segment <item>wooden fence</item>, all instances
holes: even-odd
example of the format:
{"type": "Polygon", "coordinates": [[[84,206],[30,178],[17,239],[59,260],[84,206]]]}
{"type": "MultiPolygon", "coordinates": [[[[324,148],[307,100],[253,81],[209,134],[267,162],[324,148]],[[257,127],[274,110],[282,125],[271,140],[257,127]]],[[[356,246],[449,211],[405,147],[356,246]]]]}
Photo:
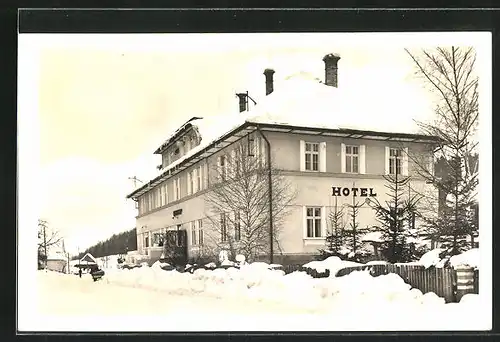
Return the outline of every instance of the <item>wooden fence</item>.
{"type": "MultiPolygon", "coordinates": [[[[415,265],[397,265],[390,264],[386,265],[371,265],[343,268],[336,273],[336,277],[344,276],[354,271],[359,271],[364,270],[369,271],[372,276],[377,276],[392,273],[398,274],[403,280],[414,288],[418,289],[424,293],[433,292],[439,296],[444,298],[446,302],[456,302],[456,288],[457,284],[456,277],[456,271],[452,268],[438,268],[432,267],[427,269],[423,266],[415,265]]],[[[478,293],[479,272],[477,269],[474,274],[474,293],[478,293]]]]}
{"type": "MultiPolygon", "coordinates": [[[[447,303],[457,301],[456,293],[457,287],[457,280],[456,271],[452,268],[439,268],[431,267],[426,269],[424,266],[416,265],[401,265],[387,264],[385,265],[366,265],[344,268],[338,271],[334,276],[339,277],[347,275],[354,271],[369,271],[372,276],[378,276],[390,273],[398,274],[403,280],[414,288],[418,289],[424,293],[433,292],[437,295],[444,298],[447,303]]],[[[287,274],[297,271],[305,272],[315,278],[330,277],[329,269],[324,272],[319,272],[313,269],[305,267],[301,265],[286,265],[281,269],[287,274]]],[[[479,293],[479,271],[475,269],[474,276],[474,289],[473,293],[479,293]]]]}

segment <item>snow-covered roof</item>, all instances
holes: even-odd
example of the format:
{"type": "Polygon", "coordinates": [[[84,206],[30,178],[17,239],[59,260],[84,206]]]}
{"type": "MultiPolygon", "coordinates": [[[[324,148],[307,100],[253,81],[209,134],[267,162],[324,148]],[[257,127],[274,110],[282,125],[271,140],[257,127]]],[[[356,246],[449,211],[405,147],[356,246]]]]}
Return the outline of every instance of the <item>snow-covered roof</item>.
{"type": "MultiPolygon", "coordinates": [[[[189,124],[196,127],[201,137],[201,143],[183,156],[160,170],[158,175],[155,179],[160,178],[216,141],[243,126],[253,124],[266,125],[347,131],[351,130],[365,133],[370,132],[374,136],[382,136],[403,135],[412,140],[412,136],[422,139],[426,137],[418,134],[416,125],[409,120],[405,122],[399,117],[390,124],[379,119],[382,114],[385,118],[389,113],[377,111],[376,103],[370,109],[370,114],[360,118],[357,106],[362,99],[361,94],[353,94],[339,88],[325,85],[315,76],[306,72],[299,72],[285,78],[273,92],[258,101],[257,105],[247,111],[238,113],[236,106],[234,112],[201,118],[197,117],[190,119],[174,132],[170,136],[164,144],[157,149],[156,153],[175,140],[184,127],[189,124]]],[[[151,186],[151,182],[137,189],[127,197],[129,198],[151,186]]]]}
{"type": "Polygon", "coordinates": [[[90,253],[86,253],[80,260],[80,262],[95,263],[97,263],[97,261],[90,253]]]}
{"type": "Polygon", "coordinates": [[[183,124],[177,129],[166,139],[164,143],[157,148],[154,153],[154,154],[161,153],[165,147],[166,147],[178,137],[184,130],[192,126],[191,122],[202,118],[198,117],[193,117],[187,121],[183,124]]]}
{"type": "Polygon", "coordinates": [[[211,143],[217,140],[230,131],[242,125],[245,121],[242,115],[233,114],[231,115],[219,115],[202,118],[198,118],[195,120],[191,121],[191,124],[196,127],[202,139],[200,144],[187,152],[186,154],[165,167],[160,171],[167,171],[182,163],[182,162],[200,151],[211,143]]]}

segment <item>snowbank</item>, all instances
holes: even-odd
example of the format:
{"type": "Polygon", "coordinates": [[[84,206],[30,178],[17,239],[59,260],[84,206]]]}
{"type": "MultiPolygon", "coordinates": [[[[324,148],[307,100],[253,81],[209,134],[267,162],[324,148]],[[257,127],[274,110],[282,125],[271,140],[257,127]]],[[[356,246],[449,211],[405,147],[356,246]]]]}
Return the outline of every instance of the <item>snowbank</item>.
{"type": "Polygon", "coordinates": [[[463,266],[468,266],[476,268],[479,268],[480,261],[480,257],[479,248],[471,249],[461,254],[453,256],[449,259],[447,258],[441,259],[439,255],[444,251],[438,248],[430,251],[424,254],[418,262],[412,264],[417,264],[425,266],[427,268],[434,266],[438,268],[443,267],[448,260],[452,267],[463,266]]]}
{"type": "MultiPolygon", "coordinates": [[[[238,300],[245,299],[261,302],[278,303],[308,310],[340,308],[347,310],[352,306],[369,310],[377,310],[381,305],[390,304],[417,307],[427,306],[432,307],[444,305],[444,300],[433,293],[423,294],[404,282],[402,278],[395,274],[389,274],[376,277],[372,277],[368,271],[355,271],[343,277],[313,278],[305,272],[294,272],[287,275],[281,270],[270,269],[267,263],[255,263],[244,265],[239,269],[233,267],[212,270],[198,269],[191,273],[180,273],[175,270],[169,271],[162,270],[158,262],[151,267],[144,267],[128,270],[115,270],[108,272],[103,281],[105,283],[139,288],[179,295],[199,295],[214,298],[221,298],[238,300]]],[[[309,266],[322,270],[329,269],[335,271],[344,267],[360,265],[356,263],[343,261],[336,257],[331,257],[323,261],[311,262],[309,266]]]]}
{"type": "Polygon", "coordinates": [[[241,282],[230,278],[239,278],[240,272],[234,269],[212,271],[198,270],[196,274],[181,274],[175,271],[162,271],[146,268],[139,268],[132,271],[110,270],[116,280],[122,277],[143,277],[143,284],[137,288],[110,284],[105,281],[93,282],[90,277],[79,277],[53,272],[39,271],[37,279],[39,297],[38,312],[30,300],[29,311],[35,314],[22,316],[21,331],[51,331],[91,329],[97,331],[186,331],[194,329],[198,331],[322,331],[341,330],[345,331],[444,330],[485,330],[491,328],[491,319],[482,307],[485,303],[484,298],[477,295],[465,295],[460,303],[446,304],[438,297],[431,293],[424,295],[417,289],[409,289],[398,276],[390,275],[373,278],[366,272],[354,272],[346,277],[313,279],[303,272],[297,272],[284,276],[275,274],[261,284],[247,289],[241,282]],[[193,286],[209,284],[199,279],[214,277],[228,282],[205,288],[193,286]],[[146,276],[155,277],[150,290],[146,286],[146,276]],[[197,293],[184,291],[188,286],[192,286],[197,293]],[[221,298],[215,298],[208,291],[216,291],[221,298]],[[99,308],[96,312],[95,299],[99,297],[99,308]],[[271,290],[283,289],[278,293],[270,294],[271,290]],[[216,290],[222,287],[228,292],[216,290]]]}
{"type": "Polygon", "coordinates": [[[424,254],[420,259],[418,263],[426,268],[433,266],[437,267],[442,265],[442,260],[439,255],[443,252],[443,250],[438,248],[439,249],[434,249],[424,254]]]}
{"type": "Polygon", "coordinates": [[[364,265],[354,262],[341,260],[338,256],[331,256],[324,260],[320,261],[313,261],[303,265],[303,267],[310,268],[322,273],[326,270],[330,270],[330,276],[334,276],[340,269],[348,267],[360,266],[364,265]]]}
{"type": "Polygon", "coordinates": [[[479,268],[480,261],[480,257],[479,248],[475,248],[467,251],[461,254],[454,256],[450,258],[450,263],[452,267],[463,266],[468,266],[476,268],[479,268]]]}

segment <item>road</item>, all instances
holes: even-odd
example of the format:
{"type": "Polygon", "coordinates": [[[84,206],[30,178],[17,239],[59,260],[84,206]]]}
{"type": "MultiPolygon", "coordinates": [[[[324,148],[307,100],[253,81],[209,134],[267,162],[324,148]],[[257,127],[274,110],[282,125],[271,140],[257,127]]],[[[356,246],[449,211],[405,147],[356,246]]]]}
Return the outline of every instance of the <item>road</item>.
{"type": "MultiPolygon", "coordinates": [[[[245,300],[220,299],[201,295],[190,296],[174,295],[162,292],[109,284],[103,280],[94,283],[90,276],[84,274],[82,279],[75,275],[61,275],[50,272],[38,272],[38,310],[40,317],[38,326],[43,325],[46,330],[67,330],[69,326],[77,328],[84,326],[84,322],[90,323],[98,330],[140,330],[147,326],[149,330],[184,330],[188,327],[197,330],[249,330],[258,320],[263,327],[270,324],[269,330],[275,330],[270,323],[281,321],[287,324],[295,320],[314,320],[318,313],[282,304],[245,300]],[[159,318],[162,322],[161,327],[153,324],[159,318]],[[113,321],[106,326],[101,326],[105,320],[113,321]],[[138,325],[138,320],[145,320],[146,324],[138,325]]],[[[289,330],[294,330],[292,324],[289,330]]]]}

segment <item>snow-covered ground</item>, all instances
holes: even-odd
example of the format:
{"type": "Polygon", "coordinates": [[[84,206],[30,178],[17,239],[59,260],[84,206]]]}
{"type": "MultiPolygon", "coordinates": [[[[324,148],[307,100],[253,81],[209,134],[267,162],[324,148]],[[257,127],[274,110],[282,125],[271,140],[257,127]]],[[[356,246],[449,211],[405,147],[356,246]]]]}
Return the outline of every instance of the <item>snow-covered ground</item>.
{"type": "Polygon", "coordinates": [[[130,270],[109,270],[101,281],[93,282],[90,275],[78,276],[41,271],[37,273],[38,289],[38,315],[29,321],[31,325],[23,329],[56,331],[79,330],[110,331],[212,331],[216,330],[231,331],[246,330],[279,331],[390,330],[480,330],[489,328],[489,320],[483,317],[478,295],[468,295],[458,304],[444,304],[444,300],[431,293],[423,295],[420,291],[410,288],[397,275],[391,274],[373,278],[366,272],[355,272],[343,277],[314,279],[303,272],[295,272],[285,276],[282,271],[270,271],[263,263],[238,269],[198,270],[194,274],[163,270],[157,265],[130,270]]]}

